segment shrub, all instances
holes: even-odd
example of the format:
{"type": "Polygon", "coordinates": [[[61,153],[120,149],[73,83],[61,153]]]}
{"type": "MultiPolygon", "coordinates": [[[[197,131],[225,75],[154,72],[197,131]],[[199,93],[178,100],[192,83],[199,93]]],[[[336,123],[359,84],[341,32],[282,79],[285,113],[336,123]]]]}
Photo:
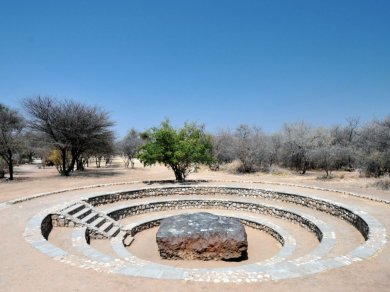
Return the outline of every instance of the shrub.
{"type": "Polygon", "coordinates": [[[382,180],[378,180],[371,185],[379,189],[386,190],[390,190],[390,179],[380,179],[382,180]]]}

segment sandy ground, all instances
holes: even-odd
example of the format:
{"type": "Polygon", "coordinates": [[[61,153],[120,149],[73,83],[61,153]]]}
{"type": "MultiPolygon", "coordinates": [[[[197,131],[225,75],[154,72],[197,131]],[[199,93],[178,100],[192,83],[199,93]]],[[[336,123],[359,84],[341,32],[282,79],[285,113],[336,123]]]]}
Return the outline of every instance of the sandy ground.
{"type": "MultiPolygon", "coordinates": [[[[0,181],[0,203],[15,199],[40,193],[92,185],[103,185],[99,187],[65,192],[0,208],[0,236],[1,240],[0,259],[0,291],[173,291],[211,291],[217,289],[228,291],[365,291],[390,291],[390,248],[388,243],[376,257],[352,265],[302,278],[251,284],[221,284],[159,280],[134,277],[127,277],[84,270],[52,260],[31,247],[24,239],[22,235],[27,221],[40,210],[68,200],[77,199],[86,194],[128,188],[145,187],[145,184],[123,185],[119,183],[148,180],[173,179],[173,174],[163,166],[143,168],[138,162],[135,169],[124,169],[118,160],[112,167],[97,169],[91,167],[86,172],[65,178],[59,176],[54,168],[39,169],[34,165],[24,165],[16,168],[16,180],[12,182],[0,181]],[[102,186],[114,183],[119,185],[102,186]]],[[[212,172],[204,169],[197,173],[190,174],[189,179],[210,179],[228,181],[236,181],[228,183],[214,182],[218,185],[223,184],[258,187],[327,198],[347,204],[352,204],[368,212],[380,221],[389,232],[390,228],[390,205],[366,200],[328,191],[321,191],[305,187],[318,187],[358,193],[358,194],[390,200],[390,192],[379,190],[369,186],[374,180],[359,178],[357,173],[334,173],[338,178],[327,181],[316,179],[322,173],[310,172],[304,176],[294,174],[282,175],[257,174],[239,175],[222,172],[212,172]],[[243,181],[254,181],[256,184],[243,181]]],[[[142,258],[158,261],[154,248],[147,248],[155,243],[151,241],[156,231],[152,229],[141,233],[132,251],[142,258]]],[[[253,257],[261,259],[276,253],[279,247],[270,239],[262,238],[263,235],[251,231],[251,242],[262,239],[268,247],[253,254],[253,257]]],[[[68,235],[60,232],[56,240],[61,244],[61,235],[65,239],[68,235]]],[[[349,231],[345,229],[347,236],[349,231]]]]}
{"type": "MultiPolygon", "coordinates": [[[[57,171],[54,167],[38,168],[38,165],[22,165],[15,168],[15,181],[11,182],[4,180],[0,180],[0,203],[3,202],[35,194],[85,186],[135,181],[156,180],[167,179],[172,180],[175,178],[172,171],[163,166],[158,165],[153,167],[144,167],[137,160],[134,169],[124,169],[122,161],[118,158],[108,167],[102,166],[99,170],[92,165],[83,172],[76,173],[70,177],[60,177],[57,171]]],[[[215,172],[211,171],[206,168],[202,168],[198,173],[191,173],[187,179],[203,179],[237,181],[249,181],[256,182],[279,183],[306,186],[310,186],[343,190],[383,199],[390,200],[390,191],[384,191],[371,186],[377,179],[371,178],[361,178],[357,172],[333,172],[334,178],[329,180],[319,179],[324,173],[316,171],[309,171],[305,175],[301,175],[291,172],[276,175],[260,173],[246,174],[235,174],[224,171],[215,172]]]]}

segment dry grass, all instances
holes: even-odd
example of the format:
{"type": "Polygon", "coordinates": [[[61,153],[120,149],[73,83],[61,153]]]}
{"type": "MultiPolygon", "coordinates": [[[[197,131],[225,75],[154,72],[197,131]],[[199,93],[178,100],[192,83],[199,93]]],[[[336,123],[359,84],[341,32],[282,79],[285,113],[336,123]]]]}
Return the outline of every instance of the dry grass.
{"type": "Polygon", "coordinates": [[[239,170],[241,166],[241,162],[237,160],[232,161],[234,162],[222,164],[220,167],[220,170],[225,172],[235,174],[239,173],[239,170]]]}
{"type": "Polygon", "coordinates": [[[269,174],[279,176],[287,176],[291,174],[291,171],[287,169],[279,167],[279,166],[272,165],[269,169],[268,172],[269,174]]]}
{"type": "Polygon", "coordinates": [[[386,178],[384,179],[380,179],[376,181],[373,184],[372,182],[372,186],[382,190],[390,190],[390,178],[386,178]]]}

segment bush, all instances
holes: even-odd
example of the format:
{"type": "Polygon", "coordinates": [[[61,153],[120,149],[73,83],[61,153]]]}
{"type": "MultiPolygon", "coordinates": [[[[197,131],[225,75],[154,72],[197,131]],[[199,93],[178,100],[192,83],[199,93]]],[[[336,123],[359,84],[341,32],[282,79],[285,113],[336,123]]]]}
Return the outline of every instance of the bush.
{"type": "Polygon", "coordinates": [[[331,174],[327,174],[329,175],[324,174],[326,175],[322,175],[315,178],[318,180],[333,180],[331,179],[336,178],[331,174]]]}
{"type": "Polygon", "coordinates": [[[229,163],[225,163],[221,165],[220,166],[220,170],[225,171],[229,173],[235,173],[233,174],[239,173],[239,169],[241,166],[241,162],[239,160],[235,160],[229,163]]]}
{"type": "Polygon", "coordinates": [[[384,190],[390,190],[390,179],[381,179],[383,180],[378,180],[371,185],[375,187],[376,187],[376,188],[384,190]]]}
{"type": "Polygon", "coordinates": [[[291,172],[283,168],[273,165],[269,168],[269,173],[273,175],[280,176],[286,176],[290,174],[291,172]]]}
{"type": "Polygon", "coordinates": [[[365,158],[364,165],[365,176],[368,177],[375,177],[377,178],[384,174],[386,166],[386,155],[377,151],[372,153],[365,158]]]}

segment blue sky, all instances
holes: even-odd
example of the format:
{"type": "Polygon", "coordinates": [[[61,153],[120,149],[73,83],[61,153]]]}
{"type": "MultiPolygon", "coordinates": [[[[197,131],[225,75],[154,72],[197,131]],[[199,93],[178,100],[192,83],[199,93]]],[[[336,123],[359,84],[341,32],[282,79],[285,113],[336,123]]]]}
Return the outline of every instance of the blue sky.
{"type": "Polygon", "coordinates": [[[314,0],[298,1],[259,0],[253,1],[205,0],[151,1],[100,1],[66,0],[34,1],[0,0],[0,102],[19,108],[21,98],[39,95],[50,95],[60,98],[69,98],[106,108],[117,123],[115,128],[119,137],[132,127],[142,130],[158,124],[167,116],[175,125],[181,125],[186,121],[204,122],[209,132],[226,127],[234,128],[242,123],[260,126],[267,132],[277,131],[286,122],[304,120],[314,125],[329,126],[344,122],[347,117],[360,117],[363,122],[390,114],[390,1],[319,1],[314,0]]]}

